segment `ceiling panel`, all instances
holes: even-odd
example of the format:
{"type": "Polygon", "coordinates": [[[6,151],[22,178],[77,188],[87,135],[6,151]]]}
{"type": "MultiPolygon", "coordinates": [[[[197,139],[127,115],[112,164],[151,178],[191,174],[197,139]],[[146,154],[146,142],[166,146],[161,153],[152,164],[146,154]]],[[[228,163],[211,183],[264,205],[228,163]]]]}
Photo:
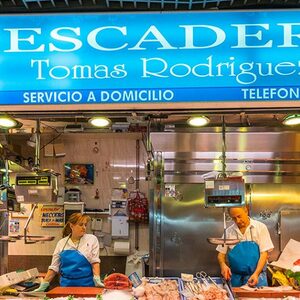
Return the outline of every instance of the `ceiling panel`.
{"type": "Polygon", "coordinates": [[[36,12],[82,12],[121,11],[159,11],[164,10],[168,11],[179,10],[209,10],[214,9],[218,10],[227,9],[257,9],[280,8],[300,8],[300,0],[0,0],[0,13],[13,13],[36,12]]]}

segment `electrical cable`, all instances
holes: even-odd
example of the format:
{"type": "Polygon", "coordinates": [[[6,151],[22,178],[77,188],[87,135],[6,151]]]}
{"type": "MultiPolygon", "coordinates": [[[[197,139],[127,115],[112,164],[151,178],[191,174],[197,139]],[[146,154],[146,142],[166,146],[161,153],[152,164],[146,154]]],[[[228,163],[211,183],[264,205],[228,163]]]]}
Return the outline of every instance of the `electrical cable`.
{"type": "Polygon", "coordinates": [[[44,149],[46,146],[50,144],[58,138],[64,133],[62,132],[60,133],[52,139],[47,143],[40,148],[40,150],[44,149]]]}
{"type": "Polygon", "coordinates": [[[54,127],[47,124],[47,123],[42,122],[40,123],[47,127],[51,128],[53,130],[57,133],[59,133],[59,131],[54,127]]]}
{"type": "Polygon", "coordinates": [[[108,255],[108,251],[106,247],[105,245],[103,249],[105,250],[107,257],[108,255]]]}

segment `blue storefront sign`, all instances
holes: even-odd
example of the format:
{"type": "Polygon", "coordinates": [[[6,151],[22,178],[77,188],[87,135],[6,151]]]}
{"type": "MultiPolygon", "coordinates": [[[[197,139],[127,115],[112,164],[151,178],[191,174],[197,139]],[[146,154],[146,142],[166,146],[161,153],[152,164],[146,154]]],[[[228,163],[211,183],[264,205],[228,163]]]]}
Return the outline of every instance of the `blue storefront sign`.
{"type": "Polygon", "coordinates": [[[245,11],[170,13],[106,14],[72,14],[6,15],[0,16],[0,105],[99,104],[206,102],[212,101],[235,102],[280,101],[298,101],[300,97],[300,11],[296,10],[270,11],[245,11]]]}

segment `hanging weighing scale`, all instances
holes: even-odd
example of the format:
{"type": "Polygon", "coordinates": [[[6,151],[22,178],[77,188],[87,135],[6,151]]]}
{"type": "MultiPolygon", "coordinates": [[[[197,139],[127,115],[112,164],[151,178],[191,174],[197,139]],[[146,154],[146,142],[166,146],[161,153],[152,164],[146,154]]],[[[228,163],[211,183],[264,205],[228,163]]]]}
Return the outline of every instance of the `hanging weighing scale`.
{"type": "Polygon", "coordinates": [[[227,176],[226,171],[226,157],[225,128],[224,116],[223,115],[222,130],[222,172],[218,175],[216,179],[205,180],[205,207],[214,207],[223,208],[223,223],[224,227],[223,238],[213,238],[211,237],[207,238],[208,242],[215,245],[235,245],[240,241],[237,239],[226,239],[226,208],[241,206],[245,205],[245,183],[243,177],[233,177],[227,176]]]}
{"type": "Polygon", "coordinates": [[[207,239],[209,243],[217,245],[235,245],[240,241],[237,239],[226,239],[226,208],[234,207],[239,206],[243,206],[245,202],[245,185],[244,181],[242,177],[227,177],[221,179],[209,180],[205,181],[205,207],[214,207],[223,208],[223,221],[224,229],[223,238],[209,238],[207,239]]]}

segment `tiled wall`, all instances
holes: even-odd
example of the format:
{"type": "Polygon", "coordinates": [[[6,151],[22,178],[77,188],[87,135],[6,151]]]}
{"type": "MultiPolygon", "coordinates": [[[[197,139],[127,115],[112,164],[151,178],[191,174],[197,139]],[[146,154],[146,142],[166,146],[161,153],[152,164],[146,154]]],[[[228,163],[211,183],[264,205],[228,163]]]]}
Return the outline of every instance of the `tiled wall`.
{"type": "MultiPolygon", "coordinates": [[[[146,153],[139,133],[71,133],[67,134],[63,134],[52,143],[63,143],[66,156],[60,157],[44,157],[44,150],[41,151],[41,168],[52,169],[62,174],[59,177],[59,185],[64,187],[64,163],[90,163],[94,164],[95,171],[94,184],[78,186],[82,192],[82,199],[88,208],[107,208],[110,202],[112,189],[120,187],[120,185],[125,183],[129,191],[135,189],[136,185],[127,183],[130,176],[136,177],[136,140],[140,140],[140,191],[148,193],[148,183],[145,179],[145,169],[146,153]],[[100,198],[95,200],[96,189],[98,189],[100,198]],[[96,146],[100,151],[94,151],[96,146]]],[[[29,233],[36,235],[47,235],[56,236],[55,240],[51,242],[39,243],[29,245],[25,245],[23,241],[19,241],[9,244],[9,255],[51,255],[55,247],[56,243],[61,237],[62,228],[41,228],[40,223],[40,210],[41,206],[39,205],[29,226],[29,233]]],[[[141,251],[148,252],[149,245],[148,238],[148,225],[140,225],[139,230],[139,247],[141,251]]],[[[109,215],[103,218],[103,231],[109,233],[111,224],[109,215]]],[[[134,225],[131,225],[130,231],[131,251],[134,252],[135,236],[135,232],[134,225]]],[[[42,135],[42,146],[53,139],[56,135],[42,135]]],[[[101,255],[114,255],[112,248],[108,247],[101,251],[101,255]]],[[[20,219],[20,229],[24,227],[26,219],[20,219]]]]}

